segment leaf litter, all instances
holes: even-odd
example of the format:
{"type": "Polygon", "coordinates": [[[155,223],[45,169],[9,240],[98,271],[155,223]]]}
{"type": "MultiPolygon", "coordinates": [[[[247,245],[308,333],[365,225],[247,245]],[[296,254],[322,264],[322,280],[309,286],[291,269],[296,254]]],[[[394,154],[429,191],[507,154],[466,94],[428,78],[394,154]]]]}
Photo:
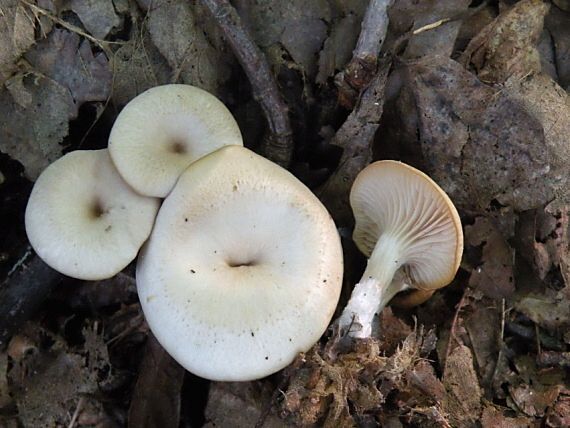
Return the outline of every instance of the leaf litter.
{"type": "MultiPolygon", "coordinates": [[[[570,425],[570,386],[566,372],[570,364],[570,169],[570,116],[567,91],[570,81],[567,12],[558,1],[523,0],[516,2],[398,1],[388,9],[389,27],[374,78],[357,98],[353,108],[339,107],[334,76],[349,63],[368,1],[291,2],[240,0],[234,4],[270,63],[289,106],[296,146],[291,170],[301,172],[320,195],[348,238],[352,221],[346,198],[356,172],[372,159],[393,158],[409,162],[430,174],[449,194],[459,208],[465,224],[465,255],[456,281],[416,309],[387,308],[379,317],[378,336],[346,347],[332,331],[284,371],[269,378],[244,384],[206,383],[186,374],[149,338],[129,270],[110,281],[92,284],[69,281],[54,292],[37,315],[14,334],[8,348],[0,352],[0,423],[9,426],[141,426],[155,419],[169,426],[220,426],[235,423],[244,426],[406,426],[561,427],[570,425]]],[[[199,1],[165,0],[63,2],[1,0],[0,5],[0,170],[0,196],[9,203],[20,190],[11,185],[21,174],[33,181],[50,162],[78,147],[102,148],[115,115],[130,99],[150,87],[175,82],[194,84],[217,94],[235,111],[253,148],[262,132],[248,82],[218,26],[199,1]]],[[[356,277],[364,262],[353,246],[346,245],[347,278],[356,277]]],[[[21,212],[6,218],[8,225],[21,221],[21,212]]]]}

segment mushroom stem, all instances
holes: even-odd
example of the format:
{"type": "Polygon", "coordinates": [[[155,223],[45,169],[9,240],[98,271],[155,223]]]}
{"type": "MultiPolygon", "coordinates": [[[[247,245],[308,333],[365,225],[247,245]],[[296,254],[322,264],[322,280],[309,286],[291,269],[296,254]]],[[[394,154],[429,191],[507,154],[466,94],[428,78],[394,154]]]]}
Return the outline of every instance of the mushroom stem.
{"type": "Polygon", "coordinates": [[[371,336],[372,330],[372,322],[375,314],[379,313],[397,293],[408,288],[407,283],[400,281],[393,281],[395,273],[403,264],[400,258],[402,254],[400,240],[396,237],[384,233],[378,241],[368,261],[367,267],[360,281],[354,288],[350,299],[337,322],[341,330],[347,332],[348,336],[355,338],[366,338],[371,336]]]}

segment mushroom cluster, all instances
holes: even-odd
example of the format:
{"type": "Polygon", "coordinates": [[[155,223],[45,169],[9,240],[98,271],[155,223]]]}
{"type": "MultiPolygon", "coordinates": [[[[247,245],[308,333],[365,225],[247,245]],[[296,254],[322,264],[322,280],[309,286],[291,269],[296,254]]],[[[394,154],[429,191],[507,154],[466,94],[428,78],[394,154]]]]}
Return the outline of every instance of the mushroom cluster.
{"type": "Polygon", "coordinates": [[[108,150],[71,152],[50,165],[36,182],[26,209],[26,230],[32,246],[48,265],[68,276],[88,280],[109,278],[127,266],[136,256],[144,242],[148,240],[137,262],[137,287],[143,310],[153,333],[166,350],[187,370],[212,380],[250,380],[266,376],[287,366],[298,353],[309,349],[326,330],[339,299],[343,267],[340,240],[334,222],[316,196],[290,173],[243,147],[240,131],[231,114],[221,102],[203,90],[186,85],[167,85],[148,90],[131,101],[120,113],[111,132],[108,150]]]}

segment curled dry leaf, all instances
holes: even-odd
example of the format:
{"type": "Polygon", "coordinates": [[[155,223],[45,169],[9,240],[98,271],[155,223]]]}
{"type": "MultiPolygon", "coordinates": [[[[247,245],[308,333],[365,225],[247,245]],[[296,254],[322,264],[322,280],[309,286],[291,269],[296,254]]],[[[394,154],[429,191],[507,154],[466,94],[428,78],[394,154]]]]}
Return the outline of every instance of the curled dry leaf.
{"type": "Polygon", "coordinates": [[[535,47],[538,42],[543,26],[544,18],[550,6],[541,0],[522,0],[509,9],[502,13],[492,22],[485,27],[477,36],[473,38],[462,55],[461,62],[465,65],[471,64],[475,69],[480,79],[485,82],[500,83],[512,76],[520,77],[532,72],[540,71],[541,67],[539,54],[535,47]]]}

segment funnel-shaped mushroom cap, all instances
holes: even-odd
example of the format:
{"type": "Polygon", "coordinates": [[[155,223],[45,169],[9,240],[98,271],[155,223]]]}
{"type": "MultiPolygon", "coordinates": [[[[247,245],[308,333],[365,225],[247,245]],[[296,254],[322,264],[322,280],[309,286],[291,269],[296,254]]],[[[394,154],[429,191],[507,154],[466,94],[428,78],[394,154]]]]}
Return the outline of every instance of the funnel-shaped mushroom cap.
{"type": "Polygon", "coordinates": [[[165,349],[186,369],[208,379],[230,381],[250,380],[266,376],[288,365],[298,353],[309,349],[325,331],[337,305],[342,281],[342,253],[339,236],[330,215],[316,197],[300,182],[284,169],[242,147],[228,146],[198,161],[186,170],[163,204],[147,246],[139,258],[137,268],[137,288],[145,316],[153,333],[165,349]]]}
{"type": "Polygon", "coordinates": [[[141,246],[150,234],[159,206],[159,200],[138,195],[124,182],[112,163],[107,149],[92,151],[74,151],[64,156],[46,168],[35,183],[25,213],[26,232],[33,248],[46,263],[56,270],[71,277],[87,280],[97,280],[111,277],[128,265],[136,256],[141,246]]]}
{"type": "Polygon", "coordinates": [[[229,111],[216,97],[201,89],[189,85],[171,84],[149,89],[136,97],[127,104],[117,118],[109,137],[109,148],[113,161],[123,178],[139,193],[147,196],[164,197],[169,193],[181,173],[194,161],[226,145],[243,145],[241,134],[238,125],[229,111]]]}
{"type": "Polygon", "coordinates": [[[381,235],[387,234],[399,249],[398,265],[403,266],[414,287],[426,290],[437,289],[451,282],[459,266],[463,249],[463,237],[459,215],[450,199],[437,184],[426,175],[417,169],[396,161],[379,161],[368,166],[357,177],[351,190],[350,199],[356,222],[353,238],[359,249],[366,255],[370,257],[381,235]]]}

